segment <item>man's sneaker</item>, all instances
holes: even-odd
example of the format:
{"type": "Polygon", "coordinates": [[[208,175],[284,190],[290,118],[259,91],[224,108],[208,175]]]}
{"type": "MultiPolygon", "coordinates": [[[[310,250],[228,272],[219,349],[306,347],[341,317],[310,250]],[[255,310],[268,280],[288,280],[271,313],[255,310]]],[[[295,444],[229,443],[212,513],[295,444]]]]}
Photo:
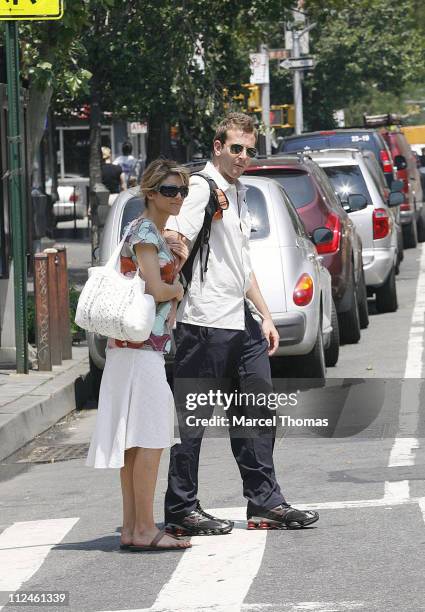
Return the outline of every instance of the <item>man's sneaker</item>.
{"type": "Polygon", "coordinates": [[[179,523],[169,521],[166,525],[167,532],[176,536],[220,535],[227,534],[231,532],[234,525],[232,521],[217,518],[205,512],[198,501],[196,509],[183,518],[179,523]]]}
{"type": "Polygon", "coordinates": [[[287,504],[282,504],[273,509],[267,509],[256,506],[249,501],[247,509],[247,521],[248,519],[247,529],[251,530],[256,529],[297,529],[306,527],[316,522],[319,518],[319,514],[315,511],[304,511],[293,508],[287,504]]]}

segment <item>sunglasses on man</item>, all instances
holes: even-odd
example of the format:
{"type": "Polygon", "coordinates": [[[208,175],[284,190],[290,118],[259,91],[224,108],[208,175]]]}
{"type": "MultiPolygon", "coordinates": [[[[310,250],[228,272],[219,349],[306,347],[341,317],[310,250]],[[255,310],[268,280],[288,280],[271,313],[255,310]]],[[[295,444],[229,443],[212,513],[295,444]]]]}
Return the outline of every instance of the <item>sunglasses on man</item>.
{"type": "Polygon", "coordinates": [[[161,185],[157,191],[165,197],[170,198],[174,198],[180,193],[183,199],[187,197],[189,192],[188,186],[183,186],[179,187],[174,185],[161,185]]]}
{"type": "Polygon", "coordinates": [[[229,146],[230,153],[234,155],[240,155],[243,151],[244,150],[246,151],[246,155],[250,158],[255,158],[257,154],[257,149],[254,147],[246,147],[243,145],[236,143],[232,144],[227,146],[229,146]]]}

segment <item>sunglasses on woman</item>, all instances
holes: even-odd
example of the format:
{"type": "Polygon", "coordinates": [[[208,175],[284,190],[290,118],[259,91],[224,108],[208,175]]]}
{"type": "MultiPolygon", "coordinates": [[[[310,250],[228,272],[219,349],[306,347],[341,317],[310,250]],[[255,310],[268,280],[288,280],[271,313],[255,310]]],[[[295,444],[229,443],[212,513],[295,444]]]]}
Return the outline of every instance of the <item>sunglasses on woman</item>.
{"type": "Polygon", "coordinates": [[[246,147],[240,144],[235,143],[230,145],[229,144],[229,149],[232,155],[239,155],[241,154],[243,150],[245,150],[248,157],[252,158],[256,157],[257,153],[257,149],[254,147],[246,147]]]}
{"type": "Polygon", "coordinates": [[[183,186],[179,187],[174,185],[161,185],[157,191],[165,197],[170,198],[175,198],[179,192],[183,199],[187,197],[189,192],[188,186],[183,186]]]}

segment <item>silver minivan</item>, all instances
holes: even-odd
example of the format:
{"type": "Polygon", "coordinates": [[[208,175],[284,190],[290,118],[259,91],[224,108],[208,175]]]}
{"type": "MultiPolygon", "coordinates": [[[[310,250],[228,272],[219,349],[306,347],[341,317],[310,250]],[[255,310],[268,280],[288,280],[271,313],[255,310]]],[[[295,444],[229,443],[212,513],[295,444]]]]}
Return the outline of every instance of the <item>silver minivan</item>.
{"type": "MultiPolygon", "coordinates": [[[[248,187],[247,200],[252,223],[250,240],[251,260],[259,284],[280,335],[280,344],[275,357],[288,356],[295,374],[307,378],[324,378],[326,371],[327,353],[338,351],[339,336],[333,333],[331,278],[288,197],[281,186],[273,180],[257,177],[242,177],[241,181],[248,187]]],[[[99,264],[104,266],[119,241],[123,231],[128,222],[139,216],[143,209],[143,202],[136,189],[121,193],[109,211],[100,247],[99,264]]],[[[87,333],[92,373],[98,375],[95,370],[102,370],[104,365],[106,339],[100,336],[87,333]]],[[[326,236],[327,228],[318,228],[313,238],[318,242],[330,239],[326,236]]]]}
{"type": "MultiPolygon", "coordinates": [[[[399,261],[399,254],[397,232],[397,216],[393,209],[401,204],[402,198],[401,192],[390,192],[386,200],[376,180],[362,151],[351,149],[339,149],[310,152],[311,157],[324,169],[343,205],[355,223],[362,240],[362,256],[368,295],[376,295],[376,307],[379,312],[392,312],[398,309],[396,284],[395,279],[396,271],[399,261]]],[[[396,180],[394,188],[400,188],[396,180]]]]}

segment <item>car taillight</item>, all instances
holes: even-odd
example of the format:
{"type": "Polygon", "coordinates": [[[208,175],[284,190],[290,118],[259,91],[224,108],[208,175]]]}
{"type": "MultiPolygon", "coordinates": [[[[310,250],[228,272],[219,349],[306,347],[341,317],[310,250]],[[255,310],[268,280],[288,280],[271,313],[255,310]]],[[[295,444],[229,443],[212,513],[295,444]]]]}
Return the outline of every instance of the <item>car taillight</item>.
{"type": "Polygon", "coordinates": [[[303,273],[299,279],[295,287],[293,294],[293,299],[294,303],[298,306],[304,306],[308,305],[311,301],[313,296],[313,291],[314,287],[313,280],[309,274],[303,273]]]}
{"type": "Polygon", "coordinates": [[[380,159],[382,164],[383,170],[386,173],[393,173],[393,164],[390,156],[387,150],[383,149],[385,150],[380,150],[380,159]]]}
{"type": "Polygon", "coordinates": [[[339,248],[340,244],[341,230],[341,222],[339,216],[333,213],[330,213],[325,224],[325,226],[333,232],[333,236],[331,240],[325,243],[317,244],[316,246],[318,254],[325,254],[332,253],[336,252],[339,248]]]}
{"type": "Polygon", "coordinates": [[[400,210],[405,211],[410,211],[411,209],[410,204],[408,201],[403,203],[400,206],[400,210]]]}
{"type": "Polygon", "coordinates": [[[70,195],[69,200],[71,202],[77,202],[79,198],[79,194],[76,192],[74,192],[70,195]]]}
{"type": "Polygon", "coordinates": [[[383,238],[387,236],[390,230],[390,221],[388,213],[385,209],[381,208],[373,210],[373,238],[374,240],[383,238]]]}

